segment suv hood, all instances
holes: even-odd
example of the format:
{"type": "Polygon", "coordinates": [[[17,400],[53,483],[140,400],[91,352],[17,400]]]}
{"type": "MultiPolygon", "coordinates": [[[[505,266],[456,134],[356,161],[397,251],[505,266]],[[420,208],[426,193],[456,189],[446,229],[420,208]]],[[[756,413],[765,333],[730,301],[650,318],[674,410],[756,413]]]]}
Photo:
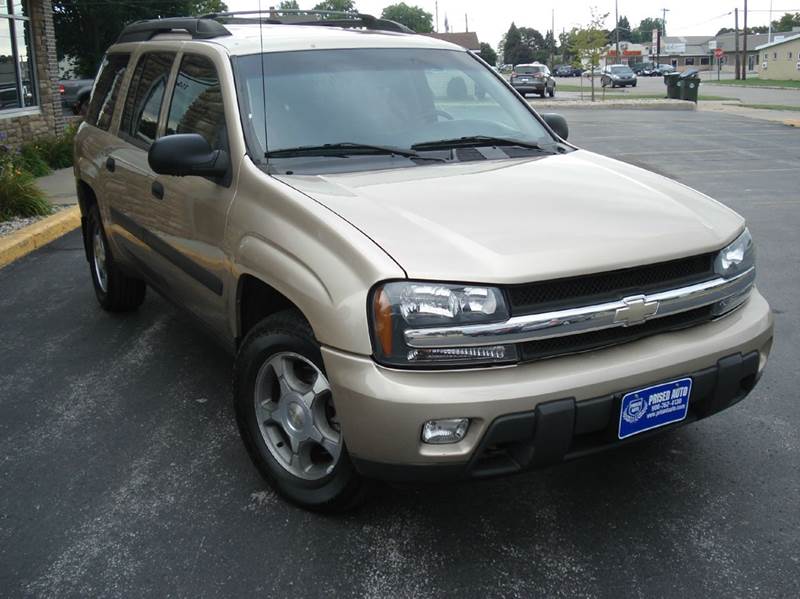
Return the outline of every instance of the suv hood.
{"type": "Polygon", "coordinates": [[[566,154],[523,159],[423,166],[390,170],[311,176],[278,176],[280,180],[317,200],[362,231],[389,254],[411,278],[510,284],[592,273],[669,260],[720,249],[740,233],[745,223],[739,215],[708,197],[681,184],[651,172],[580,149],[566,154]]]}

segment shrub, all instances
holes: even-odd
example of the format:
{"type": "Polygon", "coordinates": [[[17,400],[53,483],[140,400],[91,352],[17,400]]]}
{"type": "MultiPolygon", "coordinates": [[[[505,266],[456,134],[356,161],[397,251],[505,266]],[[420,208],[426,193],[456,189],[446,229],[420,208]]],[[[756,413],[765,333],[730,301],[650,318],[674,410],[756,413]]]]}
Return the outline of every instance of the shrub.
{"type": "Polygon", "coordinates": [[[56,137],[48,137],[40,139],[32,144],[36,149],[36,151],[48,166],[53,169],[59,169],[69,167],[73,165],[73,144],[77,127],[70,125],[63,134],[56,137]]]}
{"type": "Polygon", "coordinates": [[[12,159],[11,154],[7,152],[0,152],[0,220],[6,220],[15,216],[22,217],[42,216],[52,213],[52,207],[44,194],[36,185],[34,176],[22,168],[12,159]]]}
{"type": "Polygon", "coordinates": [[[50,174],[51,169],[37,146],[35,142],[22,145],[18,155],[14,161],[18,167],[36,177],[44,176],[50,174]]]}

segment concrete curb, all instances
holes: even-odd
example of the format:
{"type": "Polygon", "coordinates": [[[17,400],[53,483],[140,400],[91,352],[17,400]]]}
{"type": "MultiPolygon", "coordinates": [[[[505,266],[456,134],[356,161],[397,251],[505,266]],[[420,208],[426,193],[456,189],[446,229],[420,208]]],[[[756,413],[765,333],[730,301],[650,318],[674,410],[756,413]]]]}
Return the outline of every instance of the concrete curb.
{"type": "Polygon", "coordinates": [[[72,206],[4,237],[0,238],[0,268],[1,268],[45,245],[80,226],[80,210],[78,206],[72,206]]]}
{"type": "Polygon", "coordinates": [[[720,87],[740,88],[757,89],[782,90],[796,91],[800,91],[800,88],[775,86],[747,85],[727,84],[721,83],[714,81],[710,81],[704,80],[702,81],[708,85],[716,85],[720,87]]]}
{"type": "Polygon", "coordinates": [[[800,119],[790,119],[792,120],[787,120],[783,121],[783,124],[789,126],[797,128],[800,128],[800,119]]]}
{"type": "Polygon", "coordinates": [[[693,102],[678,100],[629,100],[601,101],[593,102],[585,100],[581,101],[564,100],[562,101],[537,101],[531,102],[532,107],[538,111],[540,108],[553,109],[563,108],[566,109],[619,109],[642,110],[666,110],[689,111],[696,110],[697,105],[693,102]]]}

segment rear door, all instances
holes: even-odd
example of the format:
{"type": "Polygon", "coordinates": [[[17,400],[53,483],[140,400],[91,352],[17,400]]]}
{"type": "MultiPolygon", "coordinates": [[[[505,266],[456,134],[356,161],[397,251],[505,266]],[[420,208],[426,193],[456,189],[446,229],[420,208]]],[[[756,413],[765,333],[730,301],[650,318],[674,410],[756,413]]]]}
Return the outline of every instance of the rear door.
{"type": "Polygon", "coordinates": [[[158,249],[153,232],[158,229],[164,216],[152,191],[155,176],[148,166],[147,155],[150,145],[156,140],[176,53],[164,51],[148,51],[140,55],[132,75],[123,107],[118,132],[120,143],[110,154],[106,164],[113,186],[105,189],[109,207],[109,214],[117,244],[151,284],[169,294],[172,283],[169,263],[158,249]]]}

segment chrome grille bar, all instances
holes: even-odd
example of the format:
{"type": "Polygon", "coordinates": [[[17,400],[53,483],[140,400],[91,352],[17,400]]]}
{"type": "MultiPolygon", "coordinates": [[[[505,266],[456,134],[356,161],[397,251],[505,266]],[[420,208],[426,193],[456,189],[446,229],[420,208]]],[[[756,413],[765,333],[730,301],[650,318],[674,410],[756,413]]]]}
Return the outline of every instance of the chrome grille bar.
{"type": "Polygon", "coordinates": [[[498,323],[406,330],[405,335],[406,344],[413,348],[440,348],[494,345],[518,343],[571,335],[623,326],[635,326],[648,320],[667,316],[726,301],[726,311],[730,311],[745,300],[755,281],[755,267],[731,279],[719,278],[662,292],[627,297],[620,300],[589,306],[514,317],[498,323]]]}

